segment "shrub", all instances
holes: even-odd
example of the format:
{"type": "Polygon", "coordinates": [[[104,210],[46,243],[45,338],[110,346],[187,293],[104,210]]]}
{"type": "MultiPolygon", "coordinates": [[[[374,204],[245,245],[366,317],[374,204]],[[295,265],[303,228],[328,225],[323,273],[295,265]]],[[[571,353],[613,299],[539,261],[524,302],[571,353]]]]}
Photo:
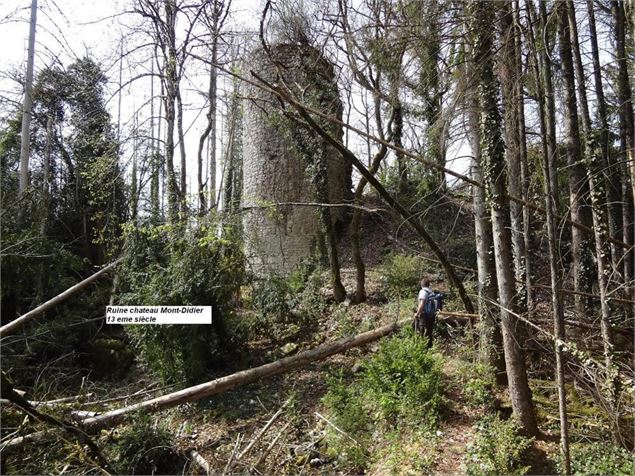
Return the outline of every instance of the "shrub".
{"type": "Polygon", "coordinates": [[[507,420],[502,420],[497,416],[488,415],[482,419],[475,425],[477,433],[473,444],[469,445],[466,457],[466,467],[468,476],[493,476],[502,474],[509,475],[522,475],[527,473],[529,466],[522,465],[528,451],[531,446],[533,439],[524,437],[519,434],[520,427],[513,419],[507,420]]]}
{"type": "Polygon", "coordinates": [[[414,297],[419,287],[419,282],[425,270],[421,259],[413,255],[393,254],[387,257],[380,269],[382,285],[384,294],[390,296],[395,294],[401,297],[414,297]]]}
{"type": "Polygon", "coordinates": [[[442,402],[441,379],[442,375],[440,358],[428,351],[426,341],[408,331],[404,331],[401,335],[387,339],[381,343],[379,352],[364,365],[363,385],[372,401],[377,405],[384,418],[389,419],[400,417],[426,424],[435,423],[442,402]]]}
{"type": "Polygon", "coordinates": [[[195,383],[205,371],[207,366],[216,354],[233,350],[236,344],[226,330],[225,321],[231,314],[233,297],[243,278],[243,256],[237,243],[229,238],[217,236],[216,226],[186,231],[168,225],[164,226],[139,228],[127,227],[125,234],[124,259],[119,277],[118,304],[137,305],[212,305],[212,326],[200,325],[125,326],[126,331],[131,338],[141,360],[165,382],[195,383]]]}
{"type": "Polygon", "coordinates": [[[368,462],[372,423],[364,404],[364,399],[359,386],[352,386],[347,384],[341,372],[326,380],[329,390],[322,401],[329,411],[330,421],[339,429],[337,430],[330,425],[327,426],[325,440],[327,447],[326,454],[331,458],[336,458],[341,465],[355,471],[362,471],[368,462]]]}
{"type": "Polygon", "coordinates": [[[258,282],[254,285],[252,305],[262,325],[264,325],[269,328],[278,324],[282,324],[287,323],[291,320],[292,312],[289,299],[290,288],[285,279],[281,277],[273,276],[258,282]]]}
{"type": "MultiPolygon", "coordinates": [[[[594,444],[575,444],[571,445],[570,450],[571,468],[572,474],[589,475],[631,475],[635,473],[635,464],[632,453],[622,448],[611,445],[604,442],[602,445],[594,444]]],[[[562,462],[558,462],[560,473],[564,473],[562,462]]]]}
{"type": "Polygon", "coordinates": [[[346,381],[341,373],[327,381],[329,389],[322,401],[332,422],[340,431],[328,427],[326,441],[329,455],[337,455],[338,461],[356,471],[362,471],[370,462],[369,454],[379,454],[374,450],[377,434],[375,429],[383,425],[398,432],[411,432],[415,435],[432,428],[438,419],[439,408],[442,402],[440,358],[428,352],[425,341],[411,333],[406,332],[384,341],[376,355],[365,360],[360,377],[351,384],[346,381]]]}
{"type": "Polygon", "coordinates": [[[151,474],[173,474],[180,473],[181,468],[175,464],[181,459],[175,453],[172,448],[174,442],[171,434],[164,424],[153,425],[149,416],[144,414],[138,416],[115,437],[115,444],[110,447],[111,459],[118,474],[140,475],[151,474]]]}
{"type": "Polygon", "coordinates": [[[489,366],[485,364],[475,364],[470,366],[465,371],[467,378],[464,384],[463,393],[469,405],[475,407],[489,407],[493,405],[494,401],[493,389],[495,386],[495,379],[493,369],[489,366]]]}
{"type": "Polygon", "coordinates": [[[321,270],[310,262],[301,264],[288,278],[273,276],[257,281],[253,287],[252,306],[259,324],[265,331],[266,335],[283,337],[290,332],[295,332],[314,323],[326,310],[328,306],[325,298],[321,292],[323,283],[321,270]]]}

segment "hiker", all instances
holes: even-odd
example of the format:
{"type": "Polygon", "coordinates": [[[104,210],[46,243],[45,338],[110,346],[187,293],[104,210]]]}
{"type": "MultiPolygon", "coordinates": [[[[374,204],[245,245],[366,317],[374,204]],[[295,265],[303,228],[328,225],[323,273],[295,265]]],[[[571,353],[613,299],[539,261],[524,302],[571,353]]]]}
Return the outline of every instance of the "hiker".
{"type": "Polygon", "coordinates": [[[440,311],[443,294],[433,292],[430,288],[430,278],[426,276],[421,279],[420,284],[421,288],[418,294],[417,305],[417,310],[414,315],[413,327],[415,331],[421,335],[425,335],[428,341],[428,348],[431,348],[433,343],[433,332],[436,314],[439,309],[440,311]]]}

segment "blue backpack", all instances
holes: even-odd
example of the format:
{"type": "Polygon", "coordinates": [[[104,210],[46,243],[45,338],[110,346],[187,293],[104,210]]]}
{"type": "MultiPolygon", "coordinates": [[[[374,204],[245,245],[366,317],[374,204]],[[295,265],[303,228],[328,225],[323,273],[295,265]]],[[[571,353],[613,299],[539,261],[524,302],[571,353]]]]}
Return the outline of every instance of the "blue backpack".
{"type": "Polygon", "coordinates": [[[428,293],[424,307],[424,313],[428,315],[435,315],[439,311],[443,309],[444,294],[437,291],[433,291],[428,293]]]}

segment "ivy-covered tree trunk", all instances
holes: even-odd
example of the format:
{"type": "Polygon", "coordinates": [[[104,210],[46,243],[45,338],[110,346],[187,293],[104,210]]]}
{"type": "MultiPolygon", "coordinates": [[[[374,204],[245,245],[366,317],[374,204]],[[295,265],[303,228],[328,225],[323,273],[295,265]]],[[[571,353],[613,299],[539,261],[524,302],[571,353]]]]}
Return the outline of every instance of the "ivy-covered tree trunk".
{"type": "MultiPolygon", "coordinates": [[[[599,143],[591,129],[590,118],[586,96],[585,79],[581,71],[578,76],[579,86],[579,92],[582,114],[583,135],[585,148],[584,161],[587,171],[590,194],[597,266],[597,278],[599,287],[601,316],[601,328],[606,368],[612,369],[613,341],[610,321],[611,315],[608,290],[610,274],[610,262],[611,252],[608,243],[609,231],[607,213],[607,209],[604,205],[606,197],[606,188],[602,173],[604,166],[601,150],[604,145],[599,143]]],[[[578,113],[575,92],[571,98],[569,93],[575,90],[575,85],[569,29],[568,2],[560,0],[558,7],[558,19],[561,55],[563,62],[563,76],[565,80],[565,90],[566,94],[565,109],[571,128],[566,132],[571,133],[576,132],[576,140],[578,129],[578,113]]]]}
{"type": "MultiPolygon", "coordinates": [[[[180,192],[174,167],[174,154],[175,150],[174,137],[176,117],[176,101],[178,85],[176,42],[176,34],[175,30],[177,11],[173,0],[166,0],[164,4],[165,12],[165,19],[163,23],[165,27],[165,31],[156,26],[157,36],[161,38],[160,42],[165,60],[163,70],[165,89],[165,94],[164,98],[166,129],[165,151],[167,175],[167,196],[168,222],[173,224],[177,222],[178,218],[180,192]]],[[[163,20],[157,19],[155,23],[163,20]]]]}
{"type": "MultiPolygon", "coordinates": [[[[480,187],[472,186],[472,196],[474,209],[475,237],[477,260],[480,326],[480,336],[479,351],[481,360],[489,364],[496,371],[496,379],[499,384],[506,384],[506,373],[500,321],[501,311],[496,305],[497,297],[497,287],[491,219],[486,205],[485,190],[480,187]]],[[[479,183],[483,180],[480,168],[480,139],[478,107],[477,101],[473,100],[470,105],[469,120],[469,136],[473,157],[471,169],[471,178],[479,183]]]]}
{"type": "MultiPolygon", "coordinates": [[[[527,155],[526,129],[525,114],[525,102],[523,86],[522,37],[520,25],[520,6],[518,0],[513,0],[512,8],[514,29],[513,29],[515,49],[514,53],[516,70],[515,75],[518,79],[514,82],[516,89],[515,93],[518,116],[519,149],[520,169],[520,177],[522,193],[522,198],[526,201],[531,201],[530,192],[530,173],[527,155]]],[[[525,292],[527,308],[530,312],[533,308],[533,264],[531,252],[533,230],[531,224],[531,211],[529,207],[523,206],[522,211],[524,248],[526,252],[524,258],[525,292]]]]}
{"type": "Polygon", "coordinates": [[[481,166],[486,189],[487,204],[490,210],[492,223],[498,291],[502,315],[502,333],[509,389],[513,410],[526,434],[535,435],[538,431],[527,375],[524,354],[518,333],[518,321],[515,315],[516,306],[509,208],[505,199],[507,192],[507,173],[504,156],[505,152],[502,137],[500,112],[498,107],[499,85],[494,70],[492,25],[495,21],[495,11],[490,3],[475,1],[470,3],[471,27],[474,38],[474,61],[477,79],[480,116],[481,166]]]}

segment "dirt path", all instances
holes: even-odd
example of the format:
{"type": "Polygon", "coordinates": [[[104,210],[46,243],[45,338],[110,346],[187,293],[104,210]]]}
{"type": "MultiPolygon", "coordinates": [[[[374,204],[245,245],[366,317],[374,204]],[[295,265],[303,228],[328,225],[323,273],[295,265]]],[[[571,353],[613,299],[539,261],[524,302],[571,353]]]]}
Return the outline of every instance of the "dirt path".
{"type": "Polygon", "coordinates": [[[465,470],[463,466],[464,457],[467,450],[467,445],[474,440],[474,431],[473,426],[478,416],[476,411],[465,403],[457,369],[454,360],[447,359],[443,369],[446,377],[446,391],[445,395],[448,400],[449,408],[439,428],[439,442],[437,446],[437,453],[432,474],[447,475],[464,474],[465,470]]]}

